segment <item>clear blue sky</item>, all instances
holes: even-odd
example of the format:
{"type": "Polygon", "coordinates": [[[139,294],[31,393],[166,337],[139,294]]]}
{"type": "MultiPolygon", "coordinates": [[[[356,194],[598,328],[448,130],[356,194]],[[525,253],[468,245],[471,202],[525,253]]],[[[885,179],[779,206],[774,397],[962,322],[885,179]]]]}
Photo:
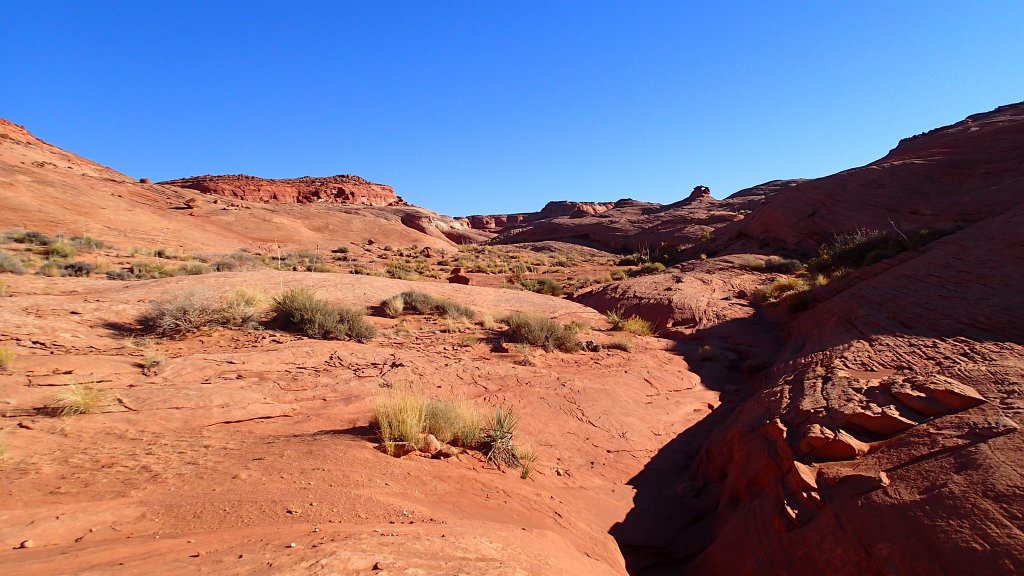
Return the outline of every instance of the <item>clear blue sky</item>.
{"type": "Polygon", "coordinates": [[[52,143],[136,177],[160,180],[199,174],[245,173],[272,178],[350,173],[392,185],[407,201],[451,215],[538,210],[548,199],[611,200],[627,197],[666,203],[680,199],[699,183],[719,197],[770,179],[821,176],[878,159],[902,138],[1024,98],[1024,2],[863,2],[707,2],[605,1],[541,2],[439,1],[259,2],[195,1],[60,2],[5,0],[0,19],[0,114],[52,143]]]}

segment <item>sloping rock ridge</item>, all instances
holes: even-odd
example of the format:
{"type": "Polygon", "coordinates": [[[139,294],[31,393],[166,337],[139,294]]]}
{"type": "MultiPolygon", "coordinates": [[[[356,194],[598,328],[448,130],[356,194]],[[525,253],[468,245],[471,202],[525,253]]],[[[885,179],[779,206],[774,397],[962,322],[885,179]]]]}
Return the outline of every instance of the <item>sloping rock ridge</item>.
{"type": "Polygon", "coordinates": [[[1024,422],[1024,305],[1019,296],[1024,276],[1024,106],[1014,104],[904,141],[883,160],[829,177],[796,184],[751,214],[720,242],[726,255],[668,270],[678,281],[635,279],[588,296],[606,308],[617,295],[633,307],[654,307],[669,326],[679,321],[690,329],[678,348],[707,382],[729,369],[723,405],[701,423],[674,439],[630,483],[637,488],[634,510],[612,531],[624,550],[631,573],[707,575],[732,574],[936,575],[1024,573],[1024,438],[1019,431],[1024,422]],[[799,308],[783,303],[744,307],[736,304],[751,272],[726,274],[721,268],[746,257],[742,249],[809,253],[829,230],[888,225],[891,218],[897,227],[927,226],[953,219],[964,226],[950,235],[850,272],[805,292],[799,308]],[[772,360],[761,366],[749,363],[755,353],[772,360]]]}
{"type": "Polygon", "coordinates": [[[327,177],[305,177],[289,179],[268,179],[245,175],[206,175],[166,181],[159,183],[242,200],[266,203],[323,203],[374,206],[407,206],[406,202],[388,185],[374,183],[355,175],[339,175],[327,177]]]}

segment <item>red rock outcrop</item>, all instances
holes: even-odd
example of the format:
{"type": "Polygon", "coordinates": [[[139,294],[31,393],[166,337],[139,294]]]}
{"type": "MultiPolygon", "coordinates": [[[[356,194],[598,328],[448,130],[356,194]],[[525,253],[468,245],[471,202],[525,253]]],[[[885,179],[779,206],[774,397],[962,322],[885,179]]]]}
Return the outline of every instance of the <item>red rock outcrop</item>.
{"type": "MultiPolygon", "coordinates": [[[[638,489],[633,512],[614,531],[633,572],[655,564],[663,574],[861,575],[866,574],[932,575],[1024,573],[1024,499],[1019,470],[1024,464],[1024,404],[1021,400],[1024,365],[1024,307],[1019,295],[1024,279],[1024,163],[1024,105],[1003,108],[902,143],[885,161],[792,187],[735,228],[763,233],[769,248],[790,251],[811,250],[822,233],[847,214],[854,227],[875,225],[889,214],[908,227],[954,218],[967,227],[922,247],[860,269],[807,293],[808,310],[769,304],[753,315],[727,315],[730,306],[719,300],[675,295],[637,292],[638,280],[622,283],[636,306],[663,304],[670,317],[688,317],[696,328],[679,347],[709,384],[728,390],[727,402],[702,423],[673,440],[631,483],[638,489]],[[723,355],[699,360],[696,348],[703,341],[723,347],[723,355]],[[760,367],[747,364],[754,353],[772,359],[760,367]],[[812,207],[793,202],[790,195],[814,202],[812,207]],[[822,220],[807,215],[815,207],[822,220]],[[760,337],[760,351],[749,346],[760,337]]],[[[701,282],[701,267],[688,263],[664,276],[689,272],[693,283],[701,282]]],[[[723,238],[725,247],[757,246],[757,237],[723,238]]]]}
{"type": "Polygon", "coordinates": [[[614,207],[615,203],[603,202],[550,201],[539,212],[497,215],[476,215],[458,218],[473,229],[491,232],[495,232],[509,225],[523,224],[560,216],[575,217],[598,214],[602,213],[614,207]]]}
{"type": "Polygon", "coordinates": [[[406,206],[406,202],[394,193],[390,186],[373,183],[355,175],[339,175],[327,177],[305,177],[289,179],[268,179],[245,175],[206,175],[166,181],[159,184],[175,186],[247,201],[267,203],[324,203],[375,206],[406,206]]]}
{"type": "Polygon", "coordinates": [[[765,204],[739,223],[727,227],[715,235],[723,241],[715,245],[732,252],[781,247],[811,255],[820,244],[834,234],[862,228],[893,231],[894,227],[907,231],[938,223],[970,224],[1004,212],[1019,203],[1021,198],[1021,160],[1024,156],[1024,104],[1013,104],[985,113],[973,115],[958,123],[903,140],[883,158],[865,166],[844,171],[831,176],[802,182],[765,200],[765,204]]]}

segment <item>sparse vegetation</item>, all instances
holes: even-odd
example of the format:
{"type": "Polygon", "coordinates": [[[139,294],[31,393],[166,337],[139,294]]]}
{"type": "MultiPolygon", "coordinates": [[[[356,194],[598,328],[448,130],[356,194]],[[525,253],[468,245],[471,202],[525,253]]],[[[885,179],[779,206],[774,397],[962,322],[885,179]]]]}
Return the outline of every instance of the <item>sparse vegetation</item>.
{"type": "Polygon", "coordinates": [[[0,273],[25,274],[25,269],[20,259],[13,254],[5,250],[0,250],[0,273]]]}
{"type": "Polygon", "coordinates": [[[60,417],[67,418],[83,414],[95,413],[109,404],[109,395],[105,390],[95,387],[90,384],[71,384],[59,393],[54,405],[60,417]]]}
{"type": "Polygon", "coordinates": [[[514,442],[514,437],[518,424],[518,417],[511,408],[497,407],[494,413],[485,426],[482,441],[482,448],[487,459],[498,467],[505,466],[515,469],[522,467],[514,442]]]}
{"type": "Polygon", "coordinates": [[[630,337],[625,335],[615,337],[612,341],[605,345],[606,348],[610,349],[623,351],[629,353],[633,351],[634,343],[630,337]]]}
{"type": "Polygon", "coordinates": [[[612,326],[611,330],[627,332],[640,336],[649,336],[653,334],[653,325],[638,315],[632,315],[628,317],[624,317],[619,311],[610,311],[606,313],[606,319],[612,326]]]}
{"type": "Polygon", "coordinates": [[[0,371],[5,371],[10,369],[13,365],[15,357],[14,351],[6,347],[0,347],[0,371]]]}
{"type": "Polygon", "coordinates": [[[755,290],[752,295],[751,301],[755,303],[772,303],[780,300],[790,294],[805,291],[809,288],[807,284],[803,279],[797,278],[782,278],[773,282],[766,287],[755,290]]]}
{"type": "Polygon", "coordinates": [[[627,273],[630,277],[634,277],[658,273],[663,271],[667,268],[662,262],[654,262],[652,263],[644,263],[639,267],[631,270],[627,273]]]}
{"type": "Polygon", "coordinates": [[[148,352],[145,356],[141,364],[144,369],[148,370],[152,370],[163,364],[167,359],[164,354],[156,352],[148,352]]]}
{"type": "Polygon", "coordinates": [[[49,257],[55,259],[63,259],[74,258],[77,253],[74,246],[66,242],[51,242],[46,248],[46,252],[49,257]]]}
{"type": "Polygon", "coordinates": [[[504,334],[507,341],[543,347],[548,353],[556,349],[563,352],[572,353],[578,352],[582,346],[578,338],[576,330],[569,326],[564,326],[553,320],[541,316],[520,312],[516,312],[506,317],[501,321],[509,327],[504,334]]]}
{"type": "Polygon", "coordinates": [[[474,320],[476,316],[475,312],[468,307],[450,300],[441,299],[427,293],[412,291],[407,291],[384,300],[380,305],[383,313],[388,317],[395,318],[403,314],[435,314],[453,320],[474,320]]]}
{"type": "Polygon", "coordinates": [[[273,305],[276,323],[301,332],[313,338],[326,339],[351,340],[364,342],[376,336],[376,328],[366,320],[360,312],[349,308],[337,305],[317,297],[311,288],[297,286],[286,291],[274,298],[273,305]]]}
{"type": "Polygon", "coordinates": [[[893,225],[894,230],[890,232],[862,228],[849,232],[835,234],[819,247],[818,255],[807,263],[811,271],[831,276],[833,271],[844,268],[853,269],[869,265],[908,250],[918,249],[931,242],[960,230],[964,226],[954,223],[944,223],[933,225],[905,234],[893,225]]]}
{"type": "Polygon", "coordinates": [[[396,442],[408,442],[420,448],[424,434],[431,434],[440,442],[467,448],[477,448],[481,438],[483,419],[478,411],[467,401],[455,398],[432,398],[407,390],[390,390],[375,397],[373,407],[373,420],[385,448],[396,442]]]}
{"type": "Polygon", "coordinates": [[[203,328],[224,323],[222,306],[211,295],[194,291],[187,291],[165,300],[155,301],[147,314],[140,318],[140,324],[155,333],[162,336],[179,336],[203,328]]]}
{"type": "Polygon", "coordinates": [[[521,464],[520,478],[524,480],[528,479],[533,471],[534,465],[538,457],[538,455],[532,446],[524,446],[520,447],[517,447],[517,456],[521,464]]]}

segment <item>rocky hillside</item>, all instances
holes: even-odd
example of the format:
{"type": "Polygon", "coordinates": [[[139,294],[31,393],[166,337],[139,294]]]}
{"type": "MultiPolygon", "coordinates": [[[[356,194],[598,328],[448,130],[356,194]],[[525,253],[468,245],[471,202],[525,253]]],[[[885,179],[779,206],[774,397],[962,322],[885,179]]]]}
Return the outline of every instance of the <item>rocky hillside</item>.
{"type": "Polygon", "coordinates": [[[245,175],[205,175],[165,181],[159,184],[174,186],[246,201],[269,203],[320,203],[374,206],[406,206],[406,202],[395,194],[390,186],[372,183],[365,179],[354,175],[339,175],[327,177],[306,177],[287,179],[268,179],[245,175]]]}
{"type": "Polygon", "coordinates": [[[723,390],[723,407],[670,443],[630,483],[638,489],[634,510],[614,531],[633,573],[676,574],[1007,574],[1024,572],[1024,490],[1019,471],[1024,464],[1024,400],[1024,306],[1019,297],[1024,273],[1024,105],[1012,105],[904,141],[881,161],[825,178],[793,184],[738,223],[715,232],[718,257],[687,262],[662,274],[607,285],[580,297],[587,305],[648,316],[679,341],[677,348],[710,386],[723,390]],[[767,260],[764,255],[819,256],[811,262],[767,260]],[[773,297],[780,285],[791,292],[773,297]]]}
{"type": "Polygon", "coordinates": [[[508,216],[470,217],[468,223],[475,228],[495,232],[492,243],[503,244],[549,241],[573,242],[615,252],[663,248],[690,247],[707,241],[717,228],[739,220],[759,206],[763,199],[800,181],[773,181],[738,192],[723,200],[714,199],[706,187],[697,186],[687,198],[672,204],[664,205],[625,199],[610,204],[590,205],[579,203],[559,203],[555,206],[549,204],[542,212],[508,216]]]}

